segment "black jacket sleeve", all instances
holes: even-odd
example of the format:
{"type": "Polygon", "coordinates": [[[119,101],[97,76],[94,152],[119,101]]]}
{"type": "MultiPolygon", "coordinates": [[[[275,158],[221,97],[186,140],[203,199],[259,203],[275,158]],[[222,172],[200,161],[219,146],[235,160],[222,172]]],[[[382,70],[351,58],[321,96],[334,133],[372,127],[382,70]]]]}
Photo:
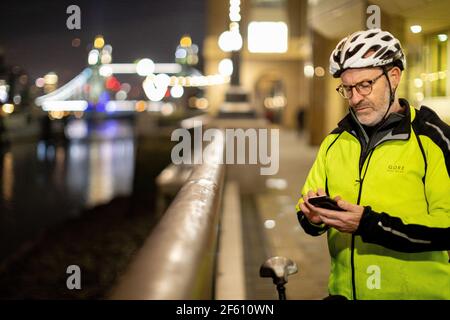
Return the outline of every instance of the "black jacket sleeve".
{"type": "Polygon", "coordinates": [[[450,228],[437,228],[414,224],[404,224],[400,218],[391,216],[386,213],[378,213],[372,210],[370,206],[366,206],[364,211],[358,228],[354,234],[361,236],[363,242],[377,244],[396,251],[412,253],[431,251],[437,251],[450,250],[450,228]]]}
{"type": "Polygon", "coordinates": [[[312,236],[318,236],[322,234],[327,231],[329,227],[323,224],[322,225],[318,225],[311,223],[301,211],[297,211],[297,217],[300,224],[306,233],[312,236]]]}

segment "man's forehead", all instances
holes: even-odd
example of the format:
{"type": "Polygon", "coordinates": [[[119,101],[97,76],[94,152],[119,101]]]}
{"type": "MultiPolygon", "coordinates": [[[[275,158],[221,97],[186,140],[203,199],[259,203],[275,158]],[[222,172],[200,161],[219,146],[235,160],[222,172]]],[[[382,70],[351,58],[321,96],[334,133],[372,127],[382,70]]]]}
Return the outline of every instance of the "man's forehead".
{"type": "Polygon", "coordinates": [[[374,77],[379,74],[380,68],[352,68],[354,69],[349,69],[342,73],[341,78],[342,82],[345,84],[356,83],[364,80],[368,80],[374,77]]]}

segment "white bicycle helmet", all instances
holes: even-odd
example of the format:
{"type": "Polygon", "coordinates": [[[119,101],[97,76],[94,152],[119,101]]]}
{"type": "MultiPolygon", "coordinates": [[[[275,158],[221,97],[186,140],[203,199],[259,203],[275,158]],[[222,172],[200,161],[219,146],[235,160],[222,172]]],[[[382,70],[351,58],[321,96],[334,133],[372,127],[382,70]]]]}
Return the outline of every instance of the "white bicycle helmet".
{"type": "Polygon", "coordinates": [[[390,33],[377,28],[356,32],[346,37],[340,41],[330,56],[330,65],[329,70],[333,77],[337,78],[346,70],[350,68],[380,67],[392,64],[397,65],[402,71],[406,66],[406,60],[400,42],[390,33]],[[371,51],[374,53],[370,55],[366,54],[371,51]]]}

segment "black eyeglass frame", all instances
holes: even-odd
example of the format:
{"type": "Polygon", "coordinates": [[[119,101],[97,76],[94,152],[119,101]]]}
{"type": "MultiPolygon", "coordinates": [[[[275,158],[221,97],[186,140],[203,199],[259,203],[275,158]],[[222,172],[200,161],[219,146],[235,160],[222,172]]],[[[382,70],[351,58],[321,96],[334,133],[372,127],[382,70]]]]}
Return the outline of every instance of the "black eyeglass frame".
{"type": "Polygon", "coordinates": [[[336,91],[345,99],[351,99],[353,95],[353,88],[356,88],[357,91],[360,95],[365,96],[370,95],[373,89],[373,86],[376,81],[384,75],[386,74],[383,71],[380,75],[371,80],[366,80],[359,82],[354,85],[348,86],[341,84],[336,88],[336,91]],[[370,87],[370,89],[368,93],[362,93],[361,90],[365,90],[360,87],[364,84],[368,87],[370,87]],[[346,92],[350,92],[350,96],[346,97],[346,92]]]}

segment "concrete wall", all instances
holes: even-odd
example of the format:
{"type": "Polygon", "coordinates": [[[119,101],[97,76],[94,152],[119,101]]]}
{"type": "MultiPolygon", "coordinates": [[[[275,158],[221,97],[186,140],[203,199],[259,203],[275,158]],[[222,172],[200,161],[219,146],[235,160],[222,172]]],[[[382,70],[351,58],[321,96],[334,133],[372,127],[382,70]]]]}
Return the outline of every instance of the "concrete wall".
{"type": "Polygon", "coordinates": [[[338,122],[344,115],[346,111],[346,103],[334,89],[340,84],[340,79],[335,79],[329,74],[328,70],[330,54],[336,45],[337,41],[328,39],[316,32],[313,32],[313,51],[314,53],[312,62],[315,67],[321,67],[325,69],[325,75],[322,77],[314,76],[311,80],[311,96],[308,121],[310,134],[310,144],[315,145],[320,144],[324,137],[336,126],[338,122]]]}

